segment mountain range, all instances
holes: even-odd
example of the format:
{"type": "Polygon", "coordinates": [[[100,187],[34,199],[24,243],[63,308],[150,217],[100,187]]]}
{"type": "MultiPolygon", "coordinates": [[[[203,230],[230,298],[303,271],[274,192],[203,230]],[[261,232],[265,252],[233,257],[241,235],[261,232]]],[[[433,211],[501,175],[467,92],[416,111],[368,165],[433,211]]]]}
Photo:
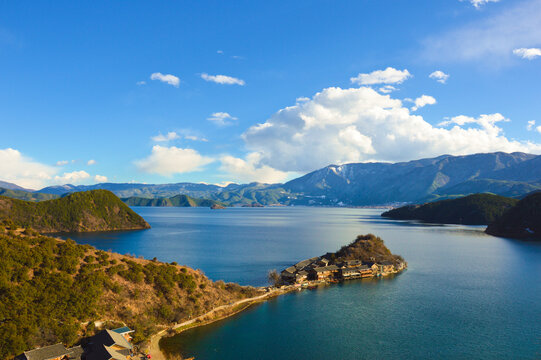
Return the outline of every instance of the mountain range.
{"type": "Polygon", "coordinates": [[[400,203],[421,203],[479,193],[488,192],[503,196],[519,198],[531,192],[541,189],[541,156],[517,152],[513,153],[496,152],[461,156],[443,155],[438,157],[397,163],[353,163],[341,165],[331,165],[282,184],[233,184],[223,187],[217,185],[196,183],[156,184],[106,183],[91,185],[70,185],[52,186],[36,191],[36,193],[61,195],[68,193],[97,189],[108,189],[121,198],[135,197],[152,198],[172,197],[180,194],[222,202],[231,205],[242,205],[256,202],[266,205],[277,204],[290,205],[356,206],[395,204],[400,203]]]}

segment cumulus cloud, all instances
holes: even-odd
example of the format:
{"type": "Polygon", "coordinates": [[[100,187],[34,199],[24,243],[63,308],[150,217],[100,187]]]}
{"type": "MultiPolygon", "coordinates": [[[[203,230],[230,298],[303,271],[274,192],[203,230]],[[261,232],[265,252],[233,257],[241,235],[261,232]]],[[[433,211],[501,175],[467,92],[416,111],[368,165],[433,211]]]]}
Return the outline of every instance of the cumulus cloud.
{"type": "Polygon", "coordinates": [[[68,160],[59,160],[61,161],[57,161],[55,165],[58,166],[64,166],[70,163],[69,162],[68,160]]]}
{"type": "Polygon", "coordinates": [[[537,57],[541,57],[541,48],[519,48],[513,50],[513,54],[525,59],[532,60],[536,58],[537,57]]]}
{"type": "Polygon", "coordinates": [[[392,67],[388,67],[384,70],[377,70],[370,73],[361,73],[356,77],[350,78],[350,81],[355,84],[364,85],[389,84],[400,84],[412,76],[407,69],[402,70],[398,70],[392,67]]]}
{"type": "Polygon", "coordinates": [[[178,77],[171,74],[163,74],[159,72],[158,72],[151,74],[150,79],[153,80],[157,80],[168,84],[173,86],[178,87],[180,83],[180,79],[178,77]]]}
{"type": "Polygon", "coordinates": [[[0,149],[0,172],[1,180],[14,183],[20,186],[27,188],[38,189],[44,187],[47,182],[51,180],[53,175],[57,172],[57,168],[37,162],[21,154],[18,150],[10,148],[0,149]]]}
{"type": "Polygon", "coordinates": [[[450,75],[443,72],[443,71],[438,70],[433,72],[429,75],[429,78],[433,79],[440,83],[445,84],[450,76],[450,75]]]}
{"type": "Polygon", "coordinates": [[[230,125],[234,121],[238,120],[238,118],[231,116],[229,113],[225,112],[216,112],[212,114],[211,115],[211,116],[206,119],[220,126],[230,125]]]}
{"type": "Polygon", "coordinates": [[[58,175],[54,177],[54,182],[58,184],[76,184],[88,179],[91,176],[85,171],[81,170],[79,171],[75,171],[67,173],[63,173],[60,177],[58,175]]]}
{"type": "MultiPolygon", "coordinates": [[[[493,2],[498,2],[501,0],[468,0],[474,7],[478,9],[482,6],[488,3],[493,2]]],[[[463,1],[465,0],[460,0],[463,1]]]]}
{"type": "Polygon", "coordinates": [[[141,86],[146,84],[146,81],[140,81],[136,82],[136,85],[141,86]]]}
{"type": "Polygon", "coordinates": [[[402,101],[380,93],[368,87],[344,89],[337,87],[325,88],[310,100],[280,110],[263,123],[252,126],[242,136],[249,150],[258,154],[258,164],[285,172],[289,171],[306,172],[331,164],[367,161],[402,161],[445,154],[463,155],[481,152],[504,151],[508,152],[519,151],[541,153],[541,144],[524,141],[511,140],[505,137],[498,124],[506,120],[501,114],[483,115],[477,118],[455,117],[446,123],[436,126],[430,124],[420,116],[411,114],[409,109],[403,105],[402,101]],[[454,125],[450,128],[443,127],[454,125]]]}
{"type": "Polygon", "coordinates": [[[238,85],[242,86],[246,85],[244,80],[229,76],[223,75],[210,75],[206,73],[202,73],[200,77],[206,81],[220,84],[233,85],[238,85]]]}
{"type": "Polygon", "coordinates": [[[261,154],[257,153],[249,153],[245,159],[238,158],[228,155],[222,156],[220,159],[221,165],[220,170],[224,172],[232,179],[238,182],[255,182],[275,183],[282,182],[289,175],[285,172],[279,171],[261,163],[261,154]]]}
{"type": "Polygon", "coordinates": [[[87,165],[89,166],[94,165],[96,164],[96,160],[90,159],[89,161],[88,159],[87,165]]]}
{"type": "Polygon", "coordinates": [[[151,155],[143,159],[135,161],[135,164],[140,171],[157,174],[165,176],[201,170],[202,167],[214,161],[214,159],[200,155],[196,150],[188,148],[179,148],[174,146],[168,147],[163,147],[159,145],[155,145],[152,149],[151,155]]]}
{"type": "Polygon", "coordinates": [[[379,91],[385,94],[387,94],[397,90],[394,86],[390,85],[386,85],[380,88],[379,87],[379,91]]]}
{"type": "Polygon", "coordinates": [[[410,109],[413,111],[417,111],[418,109],[423,107],[427,105],[431,105],[436,104],[436,100],[433,96],[423,95],[414,100],[414,104],[416,104],[410,109]]]}
{"type": "Polygon", "coordinates": [[[530,120],[532,121],[528,121],[527,126],[527,130],[530,131],[533,129],[536,123],[536,121],[534,120],[530,120]]]}
{"type": "Polygon", "coordinates": [[[156,142],[166,142],[174,140],[179,138],[180,136],[175,132],[169,132],[165,135],[160,134],[153,137],[151,139],[156,142]]]}
{"type": "Polygon", "coordinates": [[[108,178],[105,176],[99,175],[95,175],[94,177],[94,181],[97,183],[104,183],[108,181],[108,178]]]}
{"type": "Polygon", "coordinates": [[[509,61],[513,49],[522,48],[539,47],[541,43],[541,0],[514,1],[497,13],[486,17],[480,20],[475,20],[470,23],[444,33],[432,35],[424,41],[424,56],[430,60],[443,61],[471,61],[475,60],[485,63],[497,64],[509,61]]]}

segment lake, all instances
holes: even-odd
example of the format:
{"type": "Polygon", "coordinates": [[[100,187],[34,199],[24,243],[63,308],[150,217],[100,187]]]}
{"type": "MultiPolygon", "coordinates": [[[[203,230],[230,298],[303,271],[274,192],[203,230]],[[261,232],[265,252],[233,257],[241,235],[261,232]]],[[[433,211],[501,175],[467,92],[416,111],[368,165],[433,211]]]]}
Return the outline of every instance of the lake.
{"type": "Polygon", "coordinates": [[[167,341],[167,347],[200,359],[380,359],[419,358],[458,359],[541,359],[541,244],[494,237],[483,234],[484,227],[460,226],[439,226],[389,220],[380,218],[381,210],[369,209],[295,207],[241,208],[214,210],[203,208],[166,208],[134,207],[152,225],[150,230],[69,235],[75,240],[101,249],[179,263],[203,270],[208,277],[250,285],[265,285],[267,272],[272,269],[280,270],[301,260],[336,250],[352,241],[359,234],[373,233],[383,238],[392,252],[403,256],[409,265],[408,271],[391,278],[362,280],[286,295],[254,307],[236,316],[205,327],[190,330],[167,341]]]}

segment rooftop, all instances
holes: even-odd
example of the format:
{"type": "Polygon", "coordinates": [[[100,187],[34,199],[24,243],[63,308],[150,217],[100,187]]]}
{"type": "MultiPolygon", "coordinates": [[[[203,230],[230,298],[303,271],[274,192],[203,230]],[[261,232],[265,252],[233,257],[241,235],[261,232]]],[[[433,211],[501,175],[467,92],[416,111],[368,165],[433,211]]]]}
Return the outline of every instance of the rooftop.
{"type": "Polygon", "coordinates": [[[70,354],[70,350],[66,349],[63,344],[59,343],[59,344],[52,345],[24,352],[24,356],[25,356],[27,360],[49,360],[64,356],[70,354]]]}

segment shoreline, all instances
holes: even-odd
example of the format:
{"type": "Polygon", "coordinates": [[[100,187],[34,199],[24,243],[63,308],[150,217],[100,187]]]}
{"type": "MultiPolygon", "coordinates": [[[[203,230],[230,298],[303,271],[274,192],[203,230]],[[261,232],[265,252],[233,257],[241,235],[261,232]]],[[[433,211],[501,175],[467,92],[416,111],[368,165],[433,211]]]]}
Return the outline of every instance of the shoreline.
{"type": "Polygon", "coordinates": [[[160,349],[160,341],[166,336],[175,336],[190,329],[207,325],[227,318],[235,315],[245,310],[254,305],[288,293],[292,291],[298,290],[298,288],[292,285],[282,288],[275,288],[264,294],[254,297],[240,300],[230,304],[218,306],[210,311],[195,318],[173,325],[161,330],[150,338],[147,354],[151,355],[154,360],[167,360],[168,358],[164,352],[160,349]],[[212,316],[223,310],[226,312],[215,317],[212,316]],[[239,305],[246,305],[238,308],[239,305]],[[229,312],[227,310],[234,310],[229,312]],[[175,332],[172,334],[168,333],[175,332]]]}
{"type": "MultiPolygon", "coordinates": [[[[228,318],[240,313],[255,304],[264,302],[277,297],[283,295],[296,291],[311,290],[315,287],[336,285],[336,281],[316,281],[310,281],[304,284],[298,284],[284,285],[279,288],[275,288],[264,294],[251,298],[243,299],[231,304],[222,305],[211,310],[210,311],[195,318],[178,324],[173,325],[161,330],[150,338],[150,342],[147,353],[151,355],[153,360],[167,360],[168,358],[165,352],[161,350],[160,343],[164,337],[170,337],[178,335],[185,331],[195,328],[205,326],[228,318]],[[226,310],[226,312],[216,317],[207,318],[222,310],[226,310]],[[242,304],[246,304],[240,308],[234,309],[242,304]],[[228,313],[227,310],[234,310],[228,313]]],[[[397,275],[408,269],[405,268],[400,271],[385,274],[385,275],[375,276],[372,278],[384,278],[393,275],[397,275]]],[[[340,281],[337,283],[349,281],[349,279],[340,281]]],[[[361,280],[360,278],[350,280],[361,280]]],[[[193,356],[187,359],[194,359],[193,356]]]]}

